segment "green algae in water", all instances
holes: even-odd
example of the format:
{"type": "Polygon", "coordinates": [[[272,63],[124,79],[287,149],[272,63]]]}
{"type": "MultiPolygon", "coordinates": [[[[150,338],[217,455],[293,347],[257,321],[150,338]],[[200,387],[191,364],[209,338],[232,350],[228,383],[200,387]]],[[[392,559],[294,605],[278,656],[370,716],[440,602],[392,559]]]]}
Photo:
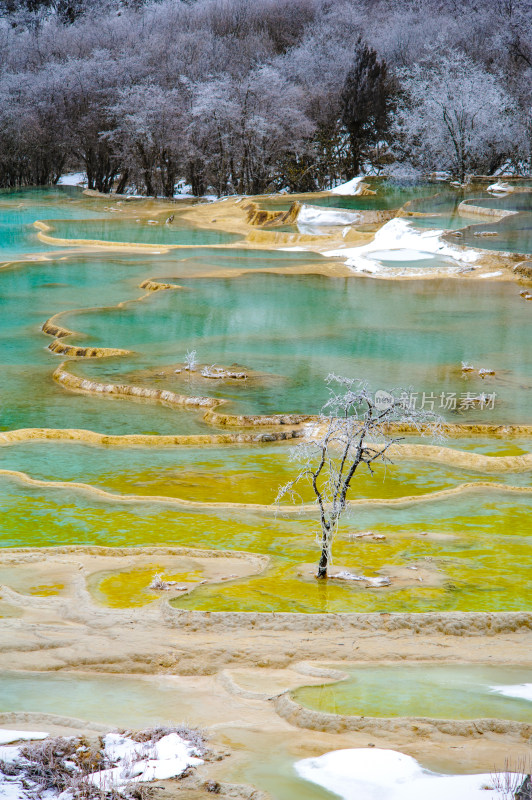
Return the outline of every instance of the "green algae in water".
{"type": "MultiPolygon", "coordinates": [[[[251,445],[166,448],[102,448],[73,442],[33,441],[0,448],[0,468],[28,473],[30,477],[43,480],[84,482],[120,494],[176,497],[198,502],[245,503],[272,504],[277,496],[279,485],[287,483],[294,476],[293,447],[291,443],[251,445]]],[[[461,469],[420,461],[398,460],[389,465],[375,464],[373,476],[365,468],[358,471],[352,486],[351,498],[399,498],[411,495],[417,496],[477,481],[518,486],[530,486],[531,471],[484,474],[480,471],[461,469]]],[[[310,487],[300,486],[302,500],[312,502],[313,496],[310,487]]],[[[454,440],[447,440],[449,448],[455,447],[454,440]]]]}
{"type": "Polygon", "coordinates": [[[504,696],[493,691],[493,687],[518,685],[532,682],[532,669],[510,666],[444,665],[423,664],[415,665],[342,665],[334,665],[349,675],[348,679],[334,684],[303,687],[292,692],[294,699],[303,706],[322,712],[369,717],[422,717],[452,719],[468,719],[491,718],[532,722],[532,701],[524,699],[504,696]]]}
{"type": "Polygon", "coordinates": [[[204,574],[199,570],[176,572],[172,570],[168,571],[163,563],[155,563],[138,569],[98,573],[91,575],[89,583],[93,596],[103,604],[115,608],[139,607],[158,600],[157,592],[150,591],[149,587],[156,574],[160,576],[163,581],[173,581],[179,583],[186,581],[198,581],[204,574]]]}
{"type": "MultiPolygon", "coordinates": [[[[525,305],[506,287],[452,287],[443,281],[427,290],[411,283],[402,290],[360,280],[350,281],[279,278],[269,283],[260,275],[254,281],[189,282],[189,292],[174,292],[122,310],[133,313],[118,327],[109,310],[93,314],[107,323],[111,346],[125,346],[115,339],[139,337],[139,353],[121,362],[115,360],[75,367],[92,375],[121,379],[130,371],[180,359],[196,338],[208,361],[243,361],[281,379],[277,384],[210,388],[209,393],[231,397],[234,406],[256,410],[318,410],[324,397],[322,378],[333,366],[339,373],[368,375],[378,386],[411,382],[431,391],[434,385],[475,391],[486,390],[492,381],[455,375],[460,360],[479,360],[479,366],[497,366],[503,404],[495,411],[506,420],[529,419],[527,376],[530,372],[525,305]],[[168,296],[196,294],[185,310],[168,296]],[[145,309],[162,314],[161,325],[145,309]]],[[[78,492],[28,491],[13,481],[4,499],[3,542],[8,545],[65,543],[135,544],[154,543],[240,549],[272,554],[272,568],[263,576],[223,587],[216,595],[201,590],[186,601],[196,607],[254,610],[373,610],[414,610],[463,608],[492,610],[525,608],[528,585],[521,579],[529,528],[522,497],[483,494],[479,506],[464,497],[441,506],[428,502],[424,509],[360,509],[347,522],[355,530],[380,524],[386,534],[386,545],[337,541],[337,562],[370,575],[390,563],[404,564],[435,557],[449,579],[444,586],[377,592],[337,586],[316,591],[315,582],[301,580],[296,573],[299,564],[316,560],[311,520],[274,520],[259,514],[187,513],[159,504],[109,504],[93,502],[78,492]],[[448,537],[422,540],[422,532],[441,533],[442,519],[448,537]]],[[[2,352],[7,404],[4,426],[86,427],[107,432],[185,432],[202,429],[196,414],[118,400],[70,395],[51,382],[51,371],[59,360],[46,351],[47,338],[38,332],[43,320],[56,311],[68,308],[120,302],[138,294],[134,280],[151,276],[160,262],[152,256],[148,267],[136,259],[129,276],[110,286],[115,259],[101,260],[96,272],[74,268],[69,277],[34,264],[17,285],[7,283],[2,352]]],[[[122,486],[143,478],[142,471],[126,477],[122,486]]],[[[81,334],[91,314],[79,314],[81,334]]],[[[154,470],[147,483],[166,480],[154,470]]],[[[112,466],[106,480],[119,487],[121,479],[112,477],[112,466]]],[[[291,263],[291,257],[284,254],[278,265],[291,263]]],[[[488,416],[477,414],[474,421],[488,421],[488,416]]],[[[260,257],[249,256],[249,263],[260,263],[260,257]]],[[[275,261],[270,252],[263,263],[275,261]]],[[[194,492],[206,483],[201,477],[194,492]]]]}
{"type": "Polygon", "coordinates": [[[413,581],[410,585],[367,590],[344,582],[320,582],[299,575],[302,564],[317,564],[318,549],[315,543],[316,521],[310,518],[273,516],[250,511],[220,510],[187,510],[159,502],[107,503],[78,490],[29,487],[4,477],[0,483],[2,514],[2,545],[10,547],[37,547],[57,545],[103,545],[108,546],[173,545],[204,549],[237,550],[269,555],[273,563],[263,574],[214,587],[202,586],[187,597],[174,602],[177,607],[206,610],[334,612],[458,610],[477,611],[528,610],[531,578],[523,565],[529,560],[532,523],[529,512],[529,496],[486,490],[438,501],[411,502],[398,506],[363,506],[348,513],[334,547],[335,563],[359,574],[374,575],[387,567],[414,565],[428,569],[442,581],[434,586],[413,581]],[[384,541],[349,540],[349,534],[372,529],[386,536],[384,541]]]}

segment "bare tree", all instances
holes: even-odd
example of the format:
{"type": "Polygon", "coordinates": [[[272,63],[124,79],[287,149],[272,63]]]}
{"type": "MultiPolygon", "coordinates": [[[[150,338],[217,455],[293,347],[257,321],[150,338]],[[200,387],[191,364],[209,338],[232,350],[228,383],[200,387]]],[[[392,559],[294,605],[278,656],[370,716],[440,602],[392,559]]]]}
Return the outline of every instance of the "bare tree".
{"type": "Polygon", "coordinates": [[[491,774],[491,783],[498,796],[503,800],[529,800],[532,796],[532,783],[531,778],[532,764],[532,760],[524,756],[519,756],[515,759],[509,758],[505,758],[504,769],[501,771],[496,771],[491,774]]]}
{"type": "Polygon", "coordinates": [[[378,462],[390,462],[388,452],[391,446],[402,438],[392,436],[394,429],[414,429],[424,435],[441,436],[441,420],[434,412],[416,408],[411,399],[412,393],[404,391],[370,393],[367,383],[357,379],[351,379],[330,374],[326,379],[330,394],[329,400],[324,405],[314,433],[294,449],[294,458],[302,467],[293,480],[280,487],[276,501],[287,495],[297,499],[296,485],[303,481],[310,483],[319,511],[321,530],[318,535],[321,552],[316,578],[326,579],[332,555],[332,545],[341,517],[347,506],[347,497],[358,466],[363,465],[373,474],[373,463],[378,462]]]}

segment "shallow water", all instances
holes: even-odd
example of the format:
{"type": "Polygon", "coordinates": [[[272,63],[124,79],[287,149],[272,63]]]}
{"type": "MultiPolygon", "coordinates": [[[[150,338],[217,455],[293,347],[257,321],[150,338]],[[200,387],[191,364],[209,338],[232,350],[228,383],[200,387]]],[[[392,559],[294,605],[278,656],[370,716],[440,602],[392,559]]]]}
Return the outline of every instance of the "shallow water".
{"type": "MultiPolygon", "coordinates": [[[[220,701],[218,686],[198,687],[194,679],[160,676],[143,678],[128,676],[35,673],[0,672],[0,711],[23,711],[54,714],[88,720],[120,728],[145,728],[162,724],[187,724],[194,727],[212,724],[212,706],[220,701]]],[[[240,726],[224,721],[223,726],[218,725],[216,737],[231,753],[231,757],[222,762],[222,779],[234,783],[246,783],[265,791],[275,800],[291,800],[303,797],[307,800],[331,800],[336,796],[325,790],[298,777],[293,764],[304,755],[321,755],[324,749],[311,740],[302,745],[301,738],[290,733],[261,731],[255,726],[240,726]]]]}
{"type": "Polygon", "coordinates": [[[532,213],[519,213],[502,219],[498,222],[480,224],[463,230],[460,237],[455,240],[461,245],[480,248],[495,251],[503,251],[526,254],[532,253],[532,213]],[[486,232],[497,234],[486,236],[474,234],[481,234],[486,232]]]}
{"type": "Polygon", "coordinates": [[[177,424],[184,433],[206,431],[199,414],[131,402],[126,416],[123,412],[123,404],[115,398],[99,398],[96,403],[92,398],[68,393],[53,382],[51,375],[62,359],[46,349],[52,338],[41,333],[41,325],[54,314],[72,308],[99,306],[103,300],[111,304],[137,298],[143,293],[138,284],[147,277],[145,258],[120,259],[116,257],[86,256],[46,262],[35,262],[0,271],[0,362],[2,369],[2,403],[0,409],[0,429],[7,430],[27,427],[86,428],[106,433],[145,432],[174,433],[177,424]]]}
{"type": "Polygon", "coordinates": [[[104,214],[103,203],[84,198],[79,190],[66,187],[58,188],[29,189],[15,192],[0,189],[0,261],[16,258],[30,252],[38,253],[49,250],[49,246],[39,241],[37,237],[37,231],[32,223],[45,217],[49,219],[66,218],[77,220],[77,225],[82,220],[89,218],[99,218],[104,214]]]}
{"type": "Polygon", "coordinates": [[[348,679],[334,684],[303,687],[292,692],[294,699],[306,707],[323,712],[370,717],[392,717],[413,716],[434,718],[463,719],[493,718],[532,722],[532,701],[500,695],[491,689],[495,686],[509,686],[532,682],[532,669],[515,666],[474,666],[421,664],[417,665],[343,665],[334,665],[349,675],[348,679]]]}
{"type": "Polygon", "coordinates": [[[142,728],[163,724],[187,722],[197,726],[197,700],[186,688],[163,676],[140,678],[129,676],[86,675],[78,674],[74,676],[40,673],[0,672],[0,712],[11,711],[22,711],[48,713],[106,724],[112,726],[142,728]]]}
{"type": "MultiPolygon", "coordinates": [[[[322,257],[308,253],[201,247],[208,243],[235,239],[186,225],[141,225],[105,211],[105,200],[83,198],[76,189],[0,193],[0,214],[19,238],[15,241],[4,233],[4,253],[29,253],[34,245],[33,219],[51,219],[69,237],[100,235],[132,241],[186,241],[199,246],[165,255],[65,254],[48,261],[34,262],[0,271],[0,362],[3,371],[0,428],[75,427],[110,433],[201,433],[214,430],[203,422],[201,413],[131,400],[71,394],[52,381],[52,371],[64,358],[50,354],[40,326],[59,311],[72,310],[58,321],[79,333],[66,340],[81,345],[129,348],[135,352],[124,358],[68,361],[71,372],[105,382],[124,382],[228,399],[223,410],[265,413],[288,411],[317,412],[327,396],[322,377],[329,372],[366,376],[374,389],[409,385],[452,422],[529,422],[532,338],[526,307],[512,284],[429,282],[388,283],[369,280],[260,274],[263,269],[320,264],[322,257]],[[175,371],[189,349],[196,349],[200,363],[238,364],[251,372],[247,382],[213,381],[175,371]],[[495,394],[494,409],[453,411],[448,398],[481,393],[495,394]],[[153,294],[139,303],[140,283],[150,276],[178,283],[185,289],[153,294]],[[496,369],[496,375],[482,380],[477,374],[461,375],[461,360],[496,369]],[[206,273],[224,273],[238,268],[253,273],[237,278],[199,279],[206,273]]],[[[182,607],[252,611],[526,609],[530,587],[522,571],[530,528],[527,495],[487,490],[399,506],[361,506],[350,512],[335,547],[336,563],[363,574],[433,562],[444,578],[433,585],[411,584],[380,590],[331,583],[325,588],[304,577],[299,564],[316,563],[315,523],[311,518],[274,516],[270,511],[184,509],[176,504],[152,502],[151,495],[205,501],[271,504],[279,485],[293,474],[287,446],[117,450],[51,442],[1,448],[1,468],[27,472],[32,478],[85,482],[115,493],[145,495],[146,502],[105,502],[79,490],[30,487],[4,477],[0,482],[3,546],[176,544],[199,548],[235,549],[270,555],[272,564],[265,574],[216,587],[203,587],[176,603],[182,607]],[[386,540],[349,540],[348,534],[375,528],[386,540]]],[[[530,474],[489,474],[411,461],[357,477],[353,498],[396,499],[405,495],[416,496],[478,480],[526,487],[530,474]]],[[[109,576],[93,588],[99,600],[118,606],[143,604],[143,575],[109,576]]],[[[385,186],[377,181],[377,198],[350,199],[388,206],[426,194],[427,186],[385,186]]],[[[529,452],[528,441],[464,440],[462,448],[503,455],[529,452]]],[[[449,190],[427,204],[451,220],[458,197],[449,190]]],[[[29,588],[44,593],[66,591],[55,585],[29,588]]]]}
{"type": "MultiPolygon", "coordinates": [[[[0,468],[24,472],[34,479],[83,482],[120,494],[177,497],[196,502],[244,503],[273,504],[280,486],[294,476],[293,445],[289,443],[251,445],[194,447],[161,449],[150,448],[148,454],[145,448],[104,448],[70,442],[36,441],[0,448],[0,468]]],[[[366,468],[358,470],[352,488],[352,498],[378,498],[385,499],[421,495],[479,481],[519,486],[530,486],[531,472],[490,473],[415,460],[407,461],[394,458],[394,464],[375,464],[373,476],[366,468]]],[[[303,501],[310,502],[313,496],[310,487],[304,484],[299,489],[303,501]]],[[[455,440],[447,440],[446,446],[456,448],[455,440]]],[[[514,454],[527,452],[524,448],[516,447],[514,454]]]]}
{"type": "MultiPolygon", "coordinates": [[[[509,193],[503,197],[483,196],[481,204],[486,207],[497,209],[511,210],[521,212],[523,211],[532,212],[532,191],[520,193],[509,193]]],[[[475,204],[474,200],[470,200],[472,204],[475,204]]]]}
{"type": "Polygon", "coordinates": [[[429,196],[441,190],[439,184],[387,179],[370,178],[364,181],[368,183],[371,190],[375,191],[376,195],[356,196],[333,194],[324,197],[312,198],[310,202],[315,205],[348,209],[373,210],[389,210],[401,208],[408,201],[429,196]]]}
{"type": "MultiPolygon", "coordinates": [[[[303,564],[316,564],[318,551],[315,541],[316,522],[307,516],[252,512],[247,510],[187,510],[169,502],[106,502],[77,489],[59,489],[25,486],[5,476],[0,480],[3,545],[11,547],[43,546],[71,544],[117,546],[161,545],[224,550],[238,550],[268,555],[273,559],[269,570],[258,576],[213,586],[203,586],[175,603],[178,607],[210,610],[332,612],[346,611],[527,610],[531,587],[529,575],[522,567],[530,557],[529,540],[532,524],[529,513],[530,495],[476,489],[460,496],[394,505],[366,505],[353,507],[346,515],[334,547],[335,563],[358,574],[371,575],[413,566],[433,576],[419,582],[415,571],[404,573],[408,581],[382,589],[364,589],[361,584],[350,582],[318,583],[301,569],[303,564]],[[352,539],[350,535],[370,530],[384,536],[384,540],[352,539]]],[[[120,605],[120,591],[124,590],[125,606],[132,591],[124,584],[112,604],[120,605]]]]}
{"type": "Polygon", "coordinates": [[[50,223],[51,230],[46,233],[54,238],[65,239],[72,239],[95,240],[109,242],[138,243],[161,245],[201,245],[210,244],[214,245],[234,242],[242,238],[240,235],[227,233],[215,229],[197,228],[176,216],[172,223],[166,225],[163,218],[154,221],[154,225],[139,218],[138,222],[133,219],[110,219],[84,221],[56,220],[50,223]]]}
{"type": "Polygon", "coordinates": [[[318,412],[328,395],[322,377],[332,371],[337,374],[365,376],[372,389],[412,386],[419,405],[423,402],[454,422],[528,422],[532,408],[532,327],[528,324],[530,310],[512,284],[451,283],[441,280],[386,283],[360,279],[252,274],[234,280],[182,281],[188,291],[160,292],[141,304],[64,316],[65,325],[87,334],[87,344],[135,350],[135,370],[130,359],[77,364],[75,373],[98,381],[142,382],[142,369],[173,363],[194,343],[200,363],[237,364],[265,377],[226,385],[182,374],[158,383],[158,387],[230,399],[230,413],[318,412]],[[467,409],[467,395],[493,394],[494,408],[467,409]],[[461,361],[495,369],[497,374],[483,379],[476,373],[461,374],[461,361]]]}

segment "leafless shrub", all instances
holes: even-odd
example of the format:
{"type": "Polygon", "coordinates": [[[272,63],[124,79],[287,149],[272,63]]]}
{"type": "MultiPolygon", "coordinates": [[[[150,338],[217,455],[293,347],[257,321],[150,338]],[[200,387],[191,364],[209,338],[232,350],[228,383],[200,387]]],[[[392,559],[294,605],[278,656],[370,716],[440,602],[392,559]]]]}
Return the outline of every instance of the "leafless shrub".
{"type": "Polygon", "coordinates": [[[505,759],[503,771],[495,771],[491,773],[491,783],[493,788],[502,800],[532,800],[532,785],[531,781],[532,765],[532,758],[525,756],[519,756],[515,758],[509,757],[505,759]]]}
{"type": "Polygon", "coordinates": [[[206,744],[205,737],[202,732],[184,725],[176,726],[158,726],[141,731],[129,734],[130,738],[137,742],[141,743],[150,742],[155,744],[164,737],[170,734],[175,733],[190,744],[196,750],[199,755],[204,755],[206,748],[206,744]]]}
{"type": "Polygon", "coordinates": [[[22,765],[16,762],[9,761],[5,761],[2,759],[0,759],[0,774],[5,775],[3,776],[13,777],[19,774],[23,768],[22,765]]]}
{"type": "Polygon", "coordinates": [[[165,591],[172,587],[176,585],[176,581],[165,581],[160,573],[156,573],[148,586],[149,589],[159,591],[165,591]]]}
{"type": "Polygon", "coordinates": [[[185,369],[191,372],[196,370],[198,366],[197,353],[195,349],[186,352],[185,357],[185,369]]]}
{"type": "Polygon", "coordinates": [[[24,766],[24,777],[37,785],[43,790],[53,789],[62,792],[69,786],[72,773],[75,768],[75,758],[78,740],[56,737],[21,747],[20,754],[27,762],[24,766]]]}
{"type": "Polygon", "coordinates": [[[144,783],[130,783],[125,786],[122,793],[132,800],[151,800],[154,793],[153,788],[144,783]]]}
{"type": "MultiPolygon", "coordinates": [[[[123,800],[128,797],[134,800],[149,800],[153,792],[142,783],[130,782],[119,788],[107,783],[102,771],[115,765],[106,757],[104,743],[101,737],[93,743],[85,737],[55,737],[36,743],[27,744],[20,748],[20,758],[13,762],[0,761],[0,774],[13,778],[22,786],[29,797],[40,798],[47,792],[58,794],[67,790],[75,800],[123,800]],[[98,786],[98,772],[102,778],[98,786]]],[[[160,726],[134,733],[122,732],[139,744],[138,758],[150,757],[150,747],[169,734],[176,733],[194,749],[197,755],[202,756],[206,753],[205,738],[201,732],[183,725],[175,726],[160,726]]],[[[133,753],[130,761],[125,758],[120,761],[123,775],[133,776],[136,757],[133,753]]],[[[190,770],[185,770],[181,777],[190,774],[190,770]]]]}

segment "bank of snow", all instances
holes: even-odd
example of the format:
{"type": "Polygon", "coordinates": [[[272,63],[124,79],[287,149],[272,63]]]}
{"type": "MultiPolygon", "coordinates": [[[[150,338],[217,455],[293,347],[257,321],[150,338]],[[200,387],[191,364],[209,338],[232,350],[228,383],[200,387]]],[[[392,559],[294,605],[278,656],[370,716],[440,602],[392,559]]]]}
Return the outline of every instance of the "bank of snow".
{"type": "Polygon", "coordinates": [[[10,744],[11,743],[21,741],[32,741],[45,739],[49,734],[46,732],[26,731],[22,731],[7,729],[0,729],[0,745],[10,744]]]}
{"type": "Polygon", "coordinates": [[[334,751],[317,758],[310,758],[295,763],[295,769],[301,777],[322,787],[346,800],[422,800],[494,800],[500,795],[492,788],[491,776],[487,774],[465,775],[440,775],[423,769],[415,759],[394,750],[374,749],[351,749],[334,751]]]}
{"type": "Polygon", "coordinates": [[[505,686],[494,686],[490,688],[494,692],[504,696],[522,699],[532,702],[532,682],[527,684],[505,686]]]}
{"type": "Polygon", "coordinates": [[[354,178],[349,181],[339,185],[329,191],[334,194],[343,195],[355,195],[359,193],[361,189],[360,185],[364,179],[364,176],[360,176],[354,178]]]}
{"type": "MultiPolygon", "coordinates": [[[[50,740],[50,752],[43,758],[38,754],[32,756],[31,751],[23,749],[23,745],[0,746],[0,762],[9,765],[9,769],[0,769],[0,800],[26,800],[29,794],[39,796],[45,789],[48,800],[53,800],[61,796],[62,800],[69,800],[82,794],[86,797],[91,797],[89,787],[94,786],[96,790],[128,798],[132,784],[182,777],[187,769],[204,763],[200,757],[201,749],[197,742],[189,740],[175,731],[170,731],[153,729],[144,742],[125,734],[109,733],[103,739],[103,746],[100,753],[104,768],[90,774],[82,773],[74,757],[86,748],[84,744],[77,738],[50,740]],[[63,780],[61,789],[54,783],[51,787],[39,785],[39,771],[35,769],[35,763],[45,764],[51,753],[55,762],[55,767],[59,774],[71,774],[72,781],[63,780]],[[69,743],[71,753],[65,756],[61,743],[69,743]]],[[[45,739],[48,733],[2,730],[0,734],[0,742],[45,739]]]]}
{"type": "Polygon", "coordinates": [[[129,783],[143,782],[180,777],[188,767],[204,764],[202,759],[198,758],[196,749],[187,741],[174,732],[167,735],[158,740],[139,743],[130,738],[114,733],[107,734],[104,738],[104,756],[116,766],[93,773],[87,777],[89,781],[99,788],[109,791],[122,787],[129,783]]]}
{"type": "Polygon", "coordinates": [[[66,174],[61,176],[57,182],[57,186],[87,186],[87,178],[85,172],[78,172],[76,173],[72,173],[66,174]]]}
{"type": "Polygon", "coordinates": [[[360,212],[354,211],[315,206],[304,204],[300,210],[297,219],[297,224],[301,233],[312,233],[314,228],[351,225],[362,222],[363,216],[360,212]]]}
{"type": "MultiPolygon", "coordinates": [[[[383,265],[382,261],[391,261],[398,262],[398,268],[401,264],[404,270],[408,270],[409,262],[434,258],[436,268],[436,259],[450,259],[448,269],[457,268],[462,264],[473,264],[480,255],[472,250],[460,250],[445,243],[440,238],[445,230],[416,230],[408,219],[394,218],[380,228],[371,243],[356,247],[349,247],[323,252],[324,256],[345,258],[346,265],[357,272],[382,273],[391,271],[383,265]]],[[[422,271],[415,269],[416,275],[422,271]]]]}

